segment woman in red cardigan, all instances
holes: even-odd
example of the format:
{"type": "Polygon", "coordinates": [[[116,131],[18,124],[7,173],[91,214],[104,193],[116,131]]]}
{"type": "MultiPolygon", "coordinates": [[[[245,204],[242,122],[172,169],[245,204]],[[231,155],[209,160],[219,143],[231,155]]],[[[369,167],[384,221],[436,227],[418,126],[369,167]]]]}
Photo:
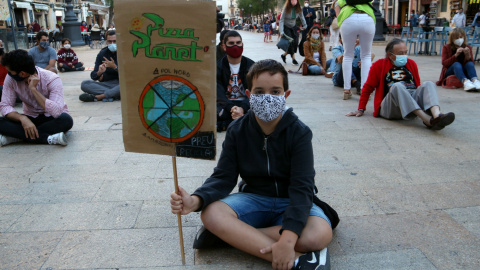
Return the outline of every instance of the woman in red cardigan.
{"type": "Polygon", "coordinates": [[[428,82],[421,83],[416,63],[407,57],[407,47],[402,39],[394,39],[386,45],[386,57],[378,60],[371,66],[367,80],[362,89],[359,103],[357,111],[348,113],[347,116],[354,116],[361,117],[364,113],[370,96],[375,90],[373,116],[377,117],[380,116],[386,119],[396,120],[401,119],[409,120],[418,117],[423,121],[424,125],[433,130],[438,130],[442,129],[453,122],[455,118],[455,114],[451,112],[444,114],[440,112],[438,97],[435,84],[432,82],[428,82]]]}
{"type": "Polygon", "coordinates": [[[472,48],[465,43],[467,39],[464,30],[460,28],[456,28],[451,31],[447,44],[444,45],[442,49],[442,65],[443,65],[439,81],[437,81],[437,85],[442,85],[448,76],[455,75],[463,84],[465,91],[476,91],[480,90],[480,82],[477,78],[477,74],[474,66],[472,48]]]}

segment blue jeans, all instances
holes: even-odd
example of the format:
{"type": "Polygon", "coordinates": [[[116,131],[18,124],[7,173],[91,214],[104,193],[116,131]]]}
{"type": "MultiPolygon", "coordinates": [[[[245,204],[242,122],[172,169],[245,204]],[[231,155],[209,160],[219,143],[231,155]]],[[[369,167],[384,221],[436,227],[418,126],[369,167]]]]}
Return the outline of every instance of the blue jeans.
{"type": "Polygon", "coordinates": [[[319,66],[315,65],[309,65],[308,70],[308,74],[311,75],[320,75],[322,70],[323,69],[319,66]]]}
{"type": "MultiPolygon", "coordinates": [[[[340,87],[344,87],[343,70],[343,69],[341,66],[340,69],[338,73],[334,74],[334,77],[333,75],[332,79],[334,86],[340,87]]],[[[351,80],[357,79],[355,80],[360,81],[361,81],[361,69],[357,67],[352,67],[351,80]]]]}
{"type": "Polygon", "coordinates": [[[468,61],[465,65],[461,66],[463,65],[459,62],[456,62],[453,64],[447,69],[446,76],[454,75],[462,82],[466,79],[476,79],[477,77],[476,71],[474,65],[473,61],[468,61]]]}
{"type": "Polygon", "coordinates": [[[334,72],[335,61],[334,63],[333,59],[332,57],[332,59],[328,59],[327,62],[327,72],[334,72]],[[333,61],[333,65],[332,63],[333,61]]]}
{"type": "MultiPolygon", "coordinates": [[[[282,225],[282,220],[285,209],[290,205],[290,198],[280,198],[257,195],[258,194],[240,192],[232,194],[220,200],[225,203],[234,210],[238,217],[238,219],[256,228],[262,228],[282,225]]],[[[317,216],[327,221],[331,227],[331,222],[320,207],[314,204],[313,205],[308,216],[317,216]]]]}

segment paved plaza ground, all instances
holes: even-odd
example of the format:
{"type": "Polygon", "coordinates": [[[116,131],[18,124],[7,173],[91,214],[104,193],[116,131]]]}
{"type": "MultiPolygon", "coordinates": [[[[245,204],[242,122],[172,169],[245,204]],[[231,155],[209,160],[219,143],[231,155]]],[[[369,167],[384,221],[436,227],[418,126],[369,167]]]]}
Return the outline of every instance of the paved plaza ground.
{"type": "MultiPolygon", "coordinates": [[[[442,131],[432,131],[425,128],[420,120],[406,121],[390,121],[372,117],[373,101],[369,102],[365,116],[358,118],[344,116],[358,107],[358,95],[344,102],[342,89],[333,86],[329,78],[289,74],[291,93],[286,102],[312,130],[315,158],[316,182],[320,197],[336,209],[341,219],[330,247],[332,269],[480,269],[480,93],[468,93],[460,89],[438,89],[442,112],[455,111],[456,121],[442,131]]],[[[89,78],[89,71],[60,74],[65,88],[65,98],[75,122],[67,146],[13,144],[0,148],[0,269],[271,269],[270,264],[231,248],[195,251],[192,247],[194,236],[201,223],[198,212],[182,218],[186,257],[186,268],[181,263],[176,216],[169,211],[169,194],[174,190],[171,158],[167,156],[128,153],[124,151],[122,133],[121,102],[82,103],[79,99],[81,81],[89,78]]],[[[177,162],[180,185],[192,193],[211,173],[217,162],[178,158],[177,162]]],[[[245,45],[244,55],[256,60],[271,58],[280,61],[280,52],[273,43],[263,43],[263,34],[241,31],[245,45]]],[[[441,68],[441,56],[411,56],[418,64],[422,81],[437,81],[441,68]]],[[[79,59],[92,67],[98,50],[76,48],[79,59]]],[[[384,43],[376,43],[373,50],[377,57],[384,57],[384,43]]],[[[217,148],[220,152],[225,133],[217,133],[217,148]]],[[[296,70],[288,57],[286,68],[296,70]]]]}

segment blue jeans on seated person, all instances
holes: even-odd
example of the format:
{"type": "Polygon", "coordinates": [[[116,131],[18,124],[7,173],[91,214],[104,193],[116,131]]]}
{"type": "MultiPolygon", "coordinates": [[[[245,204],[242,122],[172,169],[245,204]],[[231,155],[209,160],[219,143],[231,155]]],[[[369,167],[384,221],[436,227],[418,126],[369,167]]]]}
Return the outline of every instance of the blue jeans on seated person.
{"type": "Polygon", "coordinates": [[[327,72],[334,72],[335,64],[334,60],[333,62],[333,57],[332,59],[328,59],[327,62],[327,72]]]}
{"type": "MultiPolygon", "coordinates": [[[[285,209],[290,205],[290,198],[281,198],[264,196],[251,193],[238,192],[230,195],[220,200],[228,205],[237,215],[238,219],[256,228],[262,228],[282,225],[282,220],[285,209]]],[[[313,204],[309,214],[309,216],[317,216],[327,221],[331,227],[331,222],[320,207],[314,204],[313,204]]]]}
{"type": "Polygon", "coordinates": [[[469,80],[476,79],[477,75],[474,64],[472,61],[468,61],[465,65],[461,66],[463,65],[459,62],[456,62],[453,64],[447,69],[446,76],[454,75],[462,82],[462,84],[465,79],[471,79],[469,80]]]}
{"type": "MultiPolygon", "coordinates": [[[[345,86],[344,85],[343,74],[343,70],[340,63],[340,68],[339,72],[335,73],[332,78],[332,79],[334,86],[341,87],[345,86]]],[[[361,69],[357,67],[352,67],[352,71],[351,80],[354,80],[361,81],[361,69]]]]}
{"type": "Polygon", "coordinates": [[[314,65],[309,65],[308,68],[308,74],[311,75],[320,75],[322,71],[322,68],[320,66],[314,65]]]}

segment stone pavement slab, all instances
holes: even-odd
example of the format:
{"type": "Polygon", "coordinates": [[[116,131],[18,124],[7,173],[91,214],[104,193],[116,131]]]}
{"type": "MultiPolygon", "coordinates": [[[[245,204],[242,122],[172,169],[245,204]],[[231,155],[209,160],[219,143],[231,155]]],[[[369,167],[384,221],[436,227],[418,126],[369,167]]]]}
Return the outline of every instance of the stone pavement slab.
{"type": "MultiPolygon", "coordinates": [[[[365,116],[358,118],[344,115],[357,108],[359,96],[355,95],[350,100],[342,101],[343,89],[336,87],[325,76],[305,76],[289,73],[291,94],[286,103],[312,130],[315,155],[316,184],[319,189],[318,196],[338,210],[341,220],[330,246],[332,269],[480,269],[480,154],[480,93],[467,93],[460,89],[437,88],[442,111],[454,111],[457,119],[451,126],[437,132],[426,129],[418,119],[410,121],[392,121],[372,117],[373,101],[369,101],[365,116]]],[[[232,248],[194,251],[192,245],[195,234],[201,224],[199,212],[182,218],[187,265],[182,267],[176,217],[169,210],[169,194],[174,190],[171,157],[124,152],[120,102],[104,102],[84,103],[78,100],[82,80],[89,80],[90,71],[60,73],[65,91],[65,98],[74,121],[68,146],[13,144],[0,148],[0,269],[271,269],[270,264],[232,248]]],[[[217,162],[177,158],[179,184],[189,192],[193,192],[212,172],[217,162]]],[[[263,34],[241,31],[245,45],[244,54],[256,61],[269,58],[281,61],[280,52],[273,43],[263,43],[263,34]]],[[[441,69],[440,56],[410,56],[418,65],[422,81],[437,81],[441,69]]],[[[74,48],[80,60],[92,67],[98,51],[85,48],[74,48]]],[[[384,44],[374,44],[373,50],[377,59],[384,56],[384,44]]],[[[217,158],[219,157],[225,133],[217,133],[217,158]]],[[[288,56],[286,69],[297,70],[288,56]]],[[[297,60],[301,63],[302,57],[297,54],[297,60]]]]}

